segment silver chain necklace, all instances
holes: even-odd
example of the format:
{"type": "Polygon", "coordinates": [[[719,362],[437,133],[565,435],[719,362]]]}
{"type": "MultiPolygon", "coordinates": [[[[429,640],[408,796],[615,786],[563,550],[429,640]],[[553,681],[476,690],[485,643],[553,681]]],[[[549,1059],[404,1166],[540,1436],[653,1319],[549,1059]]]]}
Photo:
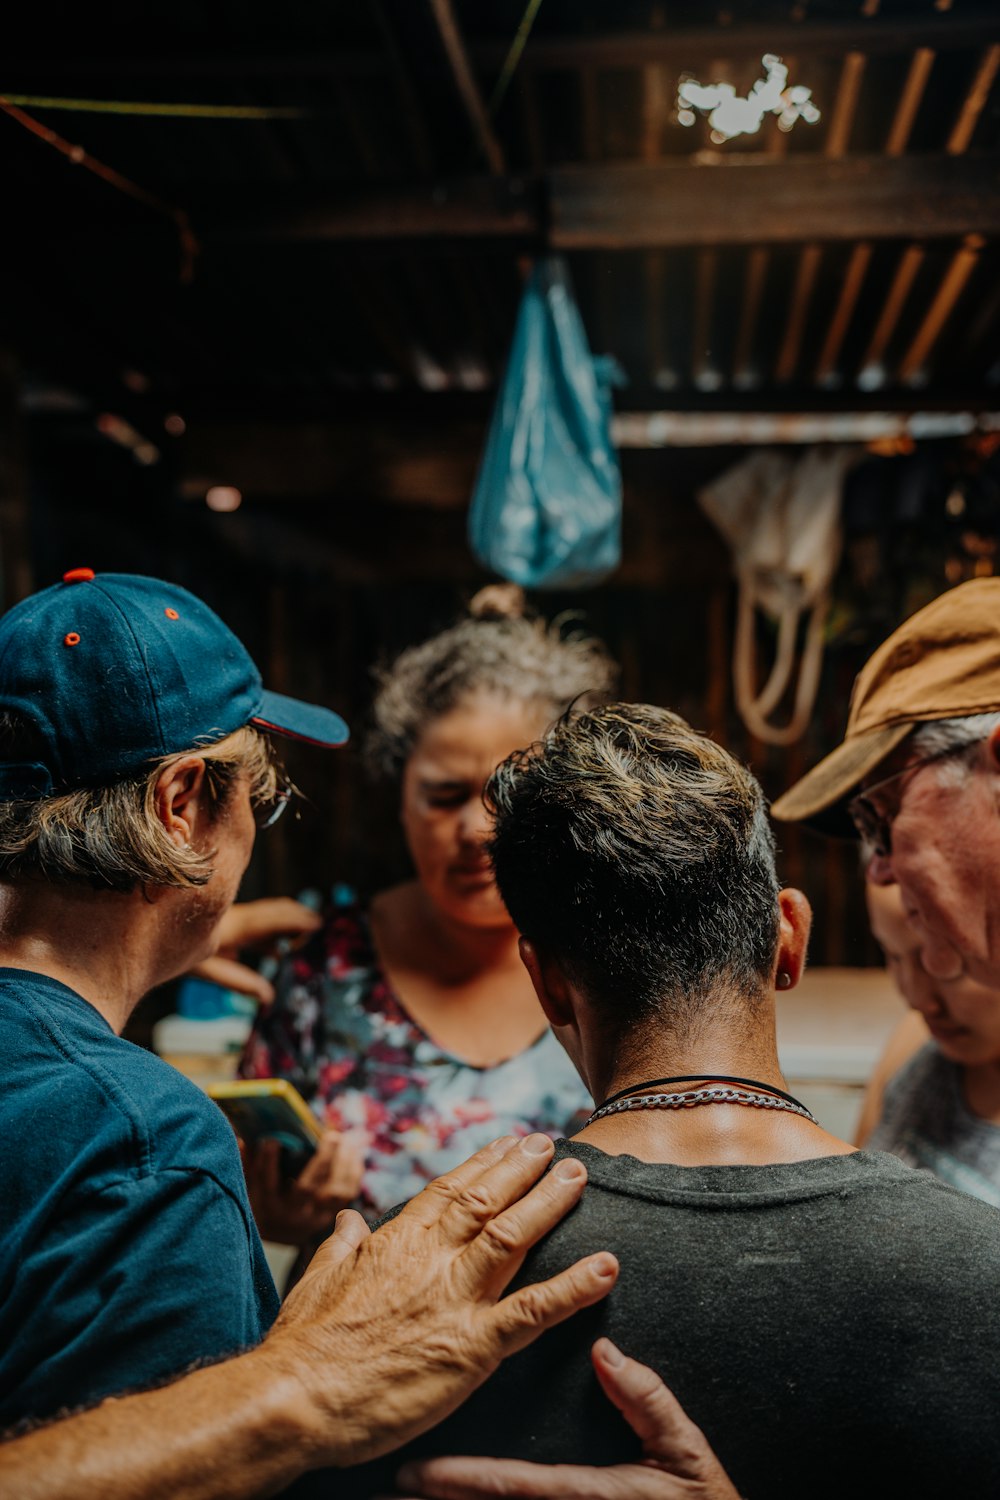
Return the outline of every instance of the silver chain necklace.
{"type": "Polygon", "coordinates": [[[668,1109],[683,1109],[712,1104],[732,1104],[755,1108],[792,1112],[816,1124],[815,1118],[805,1106],[789,1097],[779,1097],[746,1089],[728,1087],[691,1090],[680,1093],[655,1093],[619,1098],[595,1110],[588,1119],[588,1125],[603,1117],[630,1110],[663,1108],[668,1109]]]}

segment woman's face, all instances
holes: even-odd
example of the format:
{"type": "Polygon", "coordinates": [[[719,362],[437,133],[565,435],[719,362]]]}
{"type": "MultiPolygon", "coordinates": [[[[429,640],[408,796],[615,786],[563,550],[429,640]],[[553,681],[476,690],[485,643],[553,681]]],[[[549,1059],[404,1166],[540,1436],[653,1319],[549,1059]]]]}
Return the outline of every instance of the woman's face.
{"type": "Polygon", "coordinates": [[[483,846],[491,825],[481,797],[485,782],[497,765],[515,750],[524,748],[539,738],[551,722],[553,714],[534,704],[477,694],[430,722],[418,740],[406,764],[403,775],[401,817],[408,844],[421,885],[437,909],[452,920],[474,927],[502,927],[512,925],[497,891],[483,846]]]}
{"type": "Polygon", "coordinates": [[[1000,1062],[1000,993],[965,976],[944,980],[928,975],[921,964],[921,937],[907,919],[898,884],[879,886],[866,883],[866,893],[872,930],[885,955],[890,972],[906,1003],[921,1014],[940,1052],[965,1067],[1000,1062]]]}

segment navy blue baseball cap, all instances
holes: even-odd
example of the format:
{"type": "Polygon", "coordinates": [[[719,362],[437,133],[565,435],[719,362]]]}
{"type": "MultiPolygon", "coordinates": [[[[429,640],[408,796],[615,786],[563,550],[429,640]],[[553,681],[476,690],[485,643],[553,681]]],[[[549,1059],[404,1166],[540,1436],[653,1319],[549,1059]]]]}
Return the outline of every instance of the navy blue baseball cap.
{"type": "Polygon", "coordinates": [[[103,785],[139,771],[162,756],[211,745],[246,725],[327,748],[342,745],[350,738],[347,726],[335,712],[264,690],[259,672],[240,641],[208,606],[179,586],[147,577],[77,568],[66,573],[62,582],[25,599],[0,618],[0,710],[21,713],[36,730],[40,745],[32,762],[0,763],[0,800],[36,799],[65,789],[103,785]]]}

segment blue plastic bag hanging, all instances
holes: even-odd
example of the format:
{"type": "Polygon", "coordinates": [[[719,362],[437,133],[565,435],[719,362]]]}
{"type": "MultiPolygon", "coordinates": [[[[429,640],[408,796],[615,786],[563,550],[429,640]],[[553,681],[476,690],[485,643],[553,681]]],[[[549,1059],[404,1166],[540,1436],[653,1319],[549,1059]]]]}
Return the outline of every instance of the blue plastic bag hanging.
{"type": "Polygon", "coordinates": [[[472,499],[468,534],[474,554],[487,567],[523,587],[580,586],[596,583],[619,564],[621,553],[621,475],[611,437],[611,386],[625,383],[616,360],[592,357],[563,260],[548,257],[537,262],[521,301],[511,348],[472,499]]]}

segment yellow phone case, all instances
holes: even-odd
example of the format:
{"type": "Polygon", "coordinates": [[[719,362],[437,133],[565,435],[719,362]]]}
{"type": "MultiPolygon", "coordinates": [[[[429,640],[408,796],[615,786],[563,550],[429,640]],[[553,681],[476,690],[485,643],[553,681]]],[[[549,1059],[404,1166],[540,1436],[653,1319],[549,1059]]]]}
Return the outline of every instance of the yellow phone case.
{"type": "Polygon", "coordinates": [[[242,1080],[210,1085],[207,1092],[222,1108],[239,1134],[254,1140],[265,1137],[295,1137],[299,1145],[315,1149],[322,1137],[321,1127],[305,1101],[292,1084],[282,1079],[242,1080]]]}

